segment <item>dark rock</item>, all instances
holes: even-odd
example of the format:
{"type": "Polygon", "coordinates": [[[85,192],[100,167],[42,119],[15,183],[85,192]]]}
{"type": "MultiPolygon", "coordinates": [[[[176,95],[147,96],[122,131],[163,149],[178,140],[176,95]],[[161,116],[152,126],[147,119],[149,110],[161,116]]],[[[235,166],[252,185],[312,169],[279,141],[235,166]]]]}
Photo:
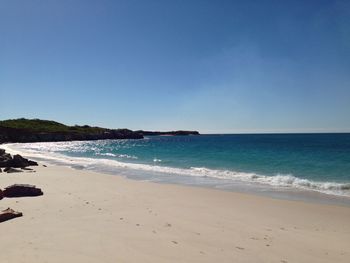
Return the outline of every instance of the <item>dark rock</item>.
{"type": "Polygon", "coordinates": [[[20,155],[17,154],[13,156],[13,162],[14,166],[13,164],[14,167],[18,166],[19,167],[23,167],[27,166],[28,162],[28,161],[29,160],[24,158],[20,155]]]}
{"type": "Polygon", "coordinates": [[[29,166],[38,166],[38,163],[34,161],[30,160],[28,160],[29,166]]]}
{"type": "Polygon", "coordinates": [[[7,167],[9,162],[12,160],[12,156],[9,154],[4,153],[0,155],[0,167],[7,167]]]}
{"type": "Polygon", "coordinates": [[[0,200],[3,199],[4,195],[3,196],[3,192],[0,188],[0,200]]]}
{"type": "Polygon", "coordinates": [[[0,173],[2,173],[2,169],[0,167],[0,173]]]}
{"type": "Polygon", "coordinates": [[[44,194],[40,188],[36,188],[34,185],[22,184],[15,184],[8,187],[7,186],[3,192],[5,198],[6,197],[15,197],[34,196],[39,196],[44,194]]]}
{"type": "Polygon", "coordinates": [[[10,154],[6,154],[6,153],[2,155],[0,155],[0,164],[3,163],[5,163],[12,159],[12,156],[10,154]]]}
{"type": "Polygon", "coordinates": [[[10,208],[7,208],[7,209],[0,212],[0,222],[3,222],[14,218],[23,216],[24,215],[20,212],[17,212],[10,208]]]}
{"type": "Polygon", "coordinates": [[[30,166],[36,166],[38,165],[37,162],[29,160],[25,158],[24,158],[20,155],[15,155],[14,154],[13,159],[10,154],[3,154],[0,158],[0,167],[11,167],[20,168],[30,166]]]}
{"type": "Polygon", "coordinates": [[[5,155],[5,150],[1,148],[0,149],[0,155],[1,157],[4,153],[5,155]]]}
{"type": "Polygon", "coordinates": [[[7,153],[5,153],[2,157],[6,160],[12,159],[12,158],[11,154],[7,153]]]}
{"type": "Polygon", "coordinates": [[[34,165],[38,165],[37,163],[33,161],[29,161],[28,159],[24,158],[20,155],[16,154],[18,155],[14,155],[10,166],[13,167],[18,167],[18,168],[34,165]]]}
{"type": "Polygon", "coordinates": [[[24,172],[21,170],[10,167],[6,167],[4,170],[4,172],[11,173],[13,173],[24,172]]]}

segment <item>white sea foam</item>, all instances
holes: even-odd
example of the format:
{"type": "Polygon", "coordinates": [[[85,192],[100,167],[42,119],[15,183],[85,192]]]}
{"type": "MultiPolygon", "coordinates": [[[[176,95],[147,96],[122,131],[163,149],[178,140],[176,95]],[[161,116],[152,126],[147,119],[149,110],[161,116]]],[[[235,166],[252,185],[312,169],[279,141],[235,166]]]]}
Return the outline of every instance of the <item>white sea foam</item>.
{"type": "MultiPolygon", "coordinates": [[[[296,188],[306,190],[311,190],[333,195],[350,196],[350,183],[325,182],[315,181],[299,178],[292,175],[284,174],[279,174],[272,176],[262,175],[254,173],[241,172],[228,170],[220,170],[210,169],[203,167],[192,167],[188,169],[170,167],[154,165],[121,162],[114,159],[100,159],[76,157],[67,156],[56,152],[59,147],[56,143],[36,143],[34,148],[32,144],[11,144],[0,146],[13,153],[19,153],[29,157],[42,159],[71,166],[77,166],[89,169],[95,169],[97,170],[108,167],[112,170],[118,168],[140,170],[171,175],[181,176],[204,177],[227,180],[234,182],[259,183],[259,184],[282,188],[296,188]]],[[[101,153],[98,155],[113,156],[118,156],[111,153],[101,153]]],[[[154,163],[160,162],[160,159],[155,158],[154,163]]],[[[129,156],[122,156],[126,158],[133,158],[129,156]]],[[[66,146],[61,148],[66,150],[66,146]]]]}
{"type": "Polygon", "coordinates": [[[96,153],[96,155],[105,156],[116,157],[118,156],[112,153],[96,153]]]}
{"type": "Polygon", "coordinates": [[[103,156],[116,157],[120,158],[135,159],[139,159],[135,156],[125,154],[121,154],[105,153],[96,153],[96,155],[103,156]]]}

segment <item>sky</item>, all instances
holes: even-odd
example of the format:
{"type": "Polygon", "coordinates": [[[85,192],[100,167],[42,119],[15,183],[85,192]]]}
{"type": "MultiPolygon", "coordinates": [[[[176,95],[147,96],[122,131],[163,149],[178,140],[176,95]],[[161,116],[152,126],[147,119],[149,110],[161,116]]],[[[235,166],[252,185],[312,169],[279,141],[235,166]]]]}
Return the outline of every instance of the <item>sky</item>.
{"type": "Polygon", "coordinates": [[[0,0],[0,119],[18,118],[23,117],[55,120],[70,125],[85,124],[114,128],[123,128],[151,130],[168,130],[183,129],[198,130],[203,133],[316,132],[350,132],[350,1],[298,0],[289,1],[179,0],[23,0],[0,0]]]}

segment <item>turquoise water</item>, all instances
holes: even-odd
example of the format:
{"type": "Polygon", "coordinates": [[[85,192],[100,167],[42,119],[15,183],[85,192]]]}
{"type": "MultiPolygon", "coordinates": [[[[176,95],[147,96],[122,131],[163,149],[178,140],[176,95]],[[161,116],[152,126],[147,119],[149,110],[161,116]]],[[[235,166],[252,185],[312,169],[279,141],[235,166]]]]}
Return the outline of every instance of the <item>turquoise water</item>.
{"type": "Polygon", "coordinates": [[[273,187],[306,189],[341,195],[350,195],[350,134],[266,134],[262,135],[212,135],[190,136],[159,136],[149,137],[142,140],[116,140],[22,144],[17,147],[30,152],[58,158],[66,158],[89,169],[99,167],[118,172],[122,170],[127,173],[128,170],[138,171],[138,177],[148,179],[154,177],[159,181],[176,180],[184,181],[184,178],[192,178],[192,183],[204,184],[214,180],[216,184],[232,184],[245,182],[251,184],[268,185],[273,187]]]}

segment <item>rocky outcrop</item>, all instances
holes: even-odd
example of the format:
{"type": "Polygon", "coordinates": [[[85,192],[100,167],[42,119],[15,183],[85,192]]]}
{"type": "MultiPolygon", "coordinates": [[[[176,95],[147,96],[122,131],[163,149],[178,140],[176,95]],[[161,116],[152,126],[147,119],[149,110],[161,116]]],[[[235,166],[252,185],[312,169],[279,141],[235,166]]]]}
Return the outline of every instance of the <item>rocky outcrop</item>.
{"type": "MultiPolygon", "coordinates": [[[[6,153],[4,149],[0,149],[0,167],[4,167],[23,168],[29,166],[36,166],[38,165],[37,162],[33,161],[27,159],[22,157],[22,156],[17,154],[12,157],[11,154],[6,153]]],[[[3,170],[6,172],[6,171],[9,172],[7,170],[3,170]]]]}
{"type": "Polygon", "coordinates": [[[10,167],[6,167],[4,170],[4,172],[9,173],[19,173],[24,171],[14,168],[10,167]]]}
{"type": "Polygon", "coordinates": [[[29,166],[36,166],[38,165],[37,162],[33,161],[27,159],[22,157],[22,156],[17,154],[13,156],[12,160],[9,161],[9,165],[8,166],[17,168],[21,168],[29,166]]]}
{"type": "Polygon", "coordinates": [[[44,194],[40,188],[36,188],[34,185],[22,184],[15,184],[5,188],[3,192],[3,196],[6,197],[16,197],[35,196],[39,196],[44,194]]]}
{"type": "Polygon", "coordinates": [[[72,130],[70,131],[60,131],[44,132],[22,129],[3,127],[0,126],[0,143],[14,143],[37,142],[45,142],[66,141],[89,140],[114,139],[142,139],[143,135],[137,132],[132,131],[127,129],[101,129],[91,132],[80,132],[72,130]]]}
{"type": "Polygon", "coordinates": [[[24,215],[20,212],[17,212],[10,208],[7,208],[7,209],[0,212],[0,222],[3,222],[14,218],[23,216],[24,215]]]}
{"type": "Polygon", "coordinates": [[[10,161],[12,160],[12,156],[10,154],[6,153],[4,149],[0,149],[0,167],[9,167],[6,164],[10,161]]]}

